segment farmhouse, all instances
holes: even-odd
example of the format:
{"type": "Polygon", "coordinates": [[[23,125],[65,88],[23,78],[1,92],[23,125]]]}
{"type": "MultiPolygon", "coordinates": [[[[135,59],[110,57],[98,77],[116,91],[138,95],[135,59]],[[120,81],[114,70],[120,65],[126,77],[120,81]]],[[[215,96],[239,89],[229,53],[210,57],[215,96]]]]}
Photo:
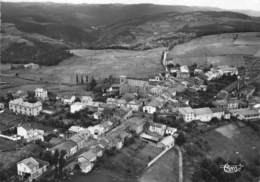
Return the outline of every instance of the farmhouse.
{"type": "Polygon", "coordinates": [[[173,147],[175,143],[175,140],[173,136],[167,136],[163,138],[157,145],[158,147],[167,149],[173,147]]]}
{"type": "Polygon", "coordinates": [[[24,179],[26,178],[30,182],[39,177],[46,171],[49,164],[49,163],[38,159],[32,158],[34,157],[29,157],[17,163],[17,169],[18,175],[23,177],[24,179]]]}
{"type": "Polygon", "coordinates": [[[39,114],[42,109],[42,103],[38,101],[35,103],[31,103],[23,101],[23,100],[21,97],[20,99],[16,99],[9,102],[9,109],[14,112],[17,113],[26,115],[31,116],[35,116],[39,115],[39,114]]]}

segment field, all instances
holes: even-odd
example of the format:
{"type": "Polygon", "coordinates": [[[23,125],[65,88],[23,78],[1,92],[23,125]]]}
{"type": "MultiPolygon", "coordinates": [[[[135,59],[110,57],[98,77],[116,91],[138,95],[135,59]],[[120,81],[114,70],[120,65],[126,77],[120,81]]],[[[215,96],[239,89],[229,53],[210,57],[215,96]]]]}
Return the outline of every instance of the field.
{"type": "Polygon", "coordinates": [[[162,182],[177,181],[178,177],[179,168],[178,167],[178,157],[177,153],[173,150],[170,150],[165,154],[149,168],[145,171],[143,175],[140,177],[139,182],[162,182]]]}
{"type": "Polygon", "coordinates": [[[2,68],[2,75],[0,75],[1,81],[9,83],[5,86],[1,86],[2,93],[7,93],[8,91],[27,90],[31,90],[41,86],[51,91],[62,93],[67,93],[84,92],[85,86],[71,86],[73,73],[82,72],[88,73],[90,77],[92,76],[97,79],[101,79],[112,75],[116,77],[123,75],[144,78],[155,75],[164,70],[160,63],[161,54],[163,49],[159,48],[157,49],[142,51],[114,50],[71,50],[76,55],[71,58],[65,60],[55,66],[43,66],[38,70],[30,70],[20,69],[12,70],[8,69],[8,65],[1,66],[2,68]],[[10,76],[18,73],[18,77],[10,76]]]}
{"type": "Polygon", "coordinates": [[[214,158],[218,156],[220,156],[224,158],[225,159],[230,159],[236,155],[249,162],[252,162],[255,158],[260,150],[260,139],[256,132],[251,129],[251,128],[244,126],[240,126],[233,124],[228,124],[230,125],[223,126],[207,134],[205,137],[208,140],[211,147],[211,151],[209,154],[214,158]]]}
{"type": "MultiPolygon", "coordinates": [[[[195,147],[193,144],[193,151],[204,153],[204,157],[211,158],[212,160],[218,157],[222,158],[226,161],[236,161],[237,157],[244,161],[248,164],[252,164],[259,154],[260,148],[260,138],[258,134],[251,128],[238,121],[238,122],[225,125],[210,131],[196,138],[196,140],[203,139],[209,144],[210,149],[208,152],[204,149],[196,144],[195,147]]],[[[200,161],[202,156],[196,155],[193,156],[187,155],[185,157],[185,169],[184,173],[185,181],[189,182],[191,181],[191,177],[195,169],[194,166],[197,166],[200,161]]],[[[249,181],[242,178],[240,179],[245,182],[249,181]]]]}
{"type": "Polygon", "coordinates": [[[112,182],[137,182],[142,172],[150,160],[152,158],[159,154],[161,150],[148,144],[144,143],[138,139],[134,143],[129,146],[125,147],[120,151],[113,156],[111,156],[101,163],[90,173],[86,175],[80,175],[74,176],[69,180],[65,182],[80,182],[89,181],[112,182]]]}
{"type": "Polygon", "coordinates": [[[2,131],[14,126],[17,126],[19,124],[20,120],[20,116],[17,115],[11,112],[7,111],[6,111],[1,114],[0,115],[0,131],[2,131]]]}
{"type": "Polygon", "coordinates": [[[55,79],[61,80],[64,82],[70,82],[71,76],[74,73],[80,71],[88,73],[96,78],[102,78],[107,77],[110,75],[116,76],[123,75],[139,77],[147,77],[158,73],[163,70],[160,61],[162,50],[162,48],[158,49],[143,51],[114,50],[85,50],[87,49],[79,50],[70,50],[75,56],[71,58],[60,63],[59,65],[51,67],[46,67],[41,70],[41,74],[52,75],[58,77],[55,79]]]}
{"type": "Polygon", "coordinates": [[[175,46],[169,53],[169,59],[173,59],[174,63],[189,64],[195,63],[200,64],[214,64],[221,65],[225,64],[234,65],[244,65],[244,56],[254,56],[259,57],[260,45],[260,33],[235,33],[239,36],[235,40],[232,33],[226,34],[221,34],[208,36],[204,36],[199,38],[194,39],[186,43],[175,46]]]}

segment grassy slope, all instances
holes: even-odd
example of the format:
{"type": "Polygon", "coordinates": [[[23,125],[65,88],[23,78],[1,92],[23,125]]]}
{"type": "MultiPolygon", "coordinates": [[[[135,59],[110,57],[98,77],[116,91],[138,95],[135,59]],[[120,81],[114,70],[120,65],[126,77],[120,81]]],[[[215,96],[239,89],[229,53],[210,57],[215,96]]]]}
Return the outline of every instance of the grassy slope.
{"type": "Polygon", "coordinates": [[[62,42],[39,34],[31,34],[22,32],[16,29],[16,27],[12,24],[3,23],[1,31],[1,40],[2,44],[1,49],[1,63],[28,63],[32,62],[43,65],[54,65],[58,63],[64,59],[70,56],[67,50],[68,46],[62,42]]]}
{"type": "Polygon", "coordinates": [[[193,40],[189,42],[175,46],[169,53],[169,59],[171,59],[175,62],[185,64],[199,63],[218,64],[228,64],[233,65],[244,64],[244,56],[257,56],[260,49],[260,33],[255,33],[238,33],[238,37],[235,41],[233,38],[233,34],[231,33],[215,35],[201,37],[193,40]]]}

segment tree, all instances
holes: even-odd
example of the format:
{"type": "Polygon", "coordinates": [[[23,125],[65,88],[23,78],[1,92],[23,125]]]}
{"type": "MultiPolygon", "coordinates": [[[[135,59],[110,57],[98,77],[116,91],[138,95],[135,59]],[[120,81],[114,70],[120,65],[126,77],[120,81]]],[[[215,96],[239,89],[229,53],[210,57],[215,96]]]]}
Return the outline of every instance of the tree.
{"type": "Polygon", "coordinates": [[[97,83],[95,79],[94,78],[93,76],[90,83],[90,89],[93,90],[94,90],[95,86],[96,88],[97,83]]]}
{"type": "Polygon", "coordinates": [[[27,93],[28,97],[27,95],[28,102],[33,103],[37,102],[37,100],[35,96],[35,93],[32,91],[27,91],[27,93]]]}
{"type": "Polygon", "coordinates": [[[183,133],[180,133],[176,139],[176,144],[180,146],[182,146],[185,142],[186,141],[185,137],[183,133]]]}
{"type": "Polygon", "coordinates": [[[157,112],[154,112],[153,115],[153,121],[156,122],[158,121],[158,116],[157,112]]]}

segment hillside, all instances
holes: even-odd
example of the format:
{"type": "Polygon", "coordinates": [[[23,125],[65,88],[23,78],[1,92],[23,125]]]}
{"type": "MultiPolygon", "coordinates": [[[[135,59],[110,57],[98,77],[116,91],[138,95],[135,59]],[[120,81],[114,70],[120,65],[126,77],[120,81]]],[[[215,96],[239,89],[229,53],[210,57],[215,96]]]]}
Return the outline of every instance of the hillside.
{"type": "Polygon", "coordinates": [[[97,45],[107,47],[107,46],[116,47],[125,47],[137,49],[146,49],[163,46],[173,45],[184,42],[193,38],[201,36],[231,32],[260,32],[260,20],[243,14],[231,12],[196,11],[198,12],[178,13],[174,12],[145,16],[127,21],[122,21],[106,27],[103,31],[103,33],[99,40],[94,43],[97,45]]]}
{"type": "Polygon", "coordinates": [[[1,27],[1,63],[17,63],[21,64],[26,63],[31,63],[31,62],[43,65],[55,65],[64,59],[70,57],[71,54],[66,50],[68,50],[68,46],[62,42],[39,34],[30,34],[19,31],[13,24],[3,23],[1,27]]]}
{"type": "Polygon", "coordinates": [[[168,54],[168,59],[174,61],[174,63],[193,64],[193,63],[222,64],[239,65],[244,64],[244,56],[251,57],[260,57],[260,32],[251,32],[249,33],[235,33],[237,34],[230,33],[216,35],[204,36],[193,40],[186,43],[175,46],[168,54]],[[237,35],[237,37],[233,36],[237,35]]]}
{"type": "Polygon", "coordinates": [[[116,4],[94,5],[85,4],[75,5],[48,3],[2,3],[2,21],[14,24],[18,30],[28,33],[37,33],[61,41],[74,48],[91,48],[95,49],[106,48],[117,48],[146,49],[155,47],[166,46],[170,43],[173,44],[187,40],[198,36],[218,33],[231,32],[260,31],[260,20],[240,13],[222,12],[218,9],[203,7],[173,6],[168,6],[148,4],[140,4],[128,5],[116,4]]]}

